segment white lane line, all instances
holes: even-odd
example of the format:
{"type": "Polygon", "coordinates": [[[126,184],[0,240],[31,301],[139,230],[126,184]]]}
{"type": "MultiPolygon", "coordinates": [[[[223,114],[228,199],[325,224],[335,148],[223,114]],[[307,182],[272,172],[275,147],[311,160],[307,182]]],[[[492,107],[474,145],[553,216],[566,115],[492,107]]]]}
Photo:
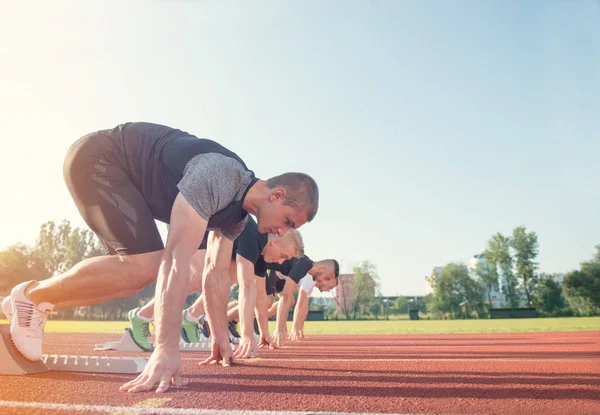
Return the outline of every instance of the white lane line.
{"type": "MultiPolygon", "coordinates": [[[[28,402],[6,401],[0,400],[0,407],[17,408],[32,408],[49,410],[66,411],[102,412],[106,413],[123,412],[145,414],[187,415],[257,415],[261,414],[270,415],[384,415],[379,413],[357,413],[335,412],[317,412],[295,411],[279,411],[229,410],[207,409],[185,408],[167,408],[145,407],[119,406],[88,405],[76,404],[63,404],[39,402],[28,402]]],[[[416,414],[385,414],[388,415],[418,415],[416,414]]]]}
{"type": "MultiPolygon", "coordinates": [[[[316,344],[323,343],[337,343],[342,342],[345,344],[350,343],[363,344],[367,344],[371,345],[377,342],[388,344],[421,343],[448,342],[454,342],[454,339],[379,339],[342,340],[330,339],[312,339],[305,337],[302,341],[302,343],[312,343],[316,344]]],[[[600,336],[594,337],[578,337],[570,338],[566,337],[560,338],[552,338],[510,339],[471,339],[466,340],[460,339],[456,339],[457,346],[460,346],[460,342],[479,342],[483,343],[496,342],[504,344],[519,343],[526,341],[530,343],[543,343],[546,341],[560,341],[577,342],[585,340],[588,341],[600,341],[600,336]]]]}
{"type": "MultiPolygon", "coordinates": [[[[368,346],[369,350],[378,350],[389,349],[401,351],[403,350],[422,349],[457,349],[480,348],[495,348],[503,351],[507,348],[546,348],[550,347],[554,349],[561,347],[573,347],[577,346],[582,347],[589,347],[591,343],[579,343],[557,344],[529,344],[525,345],[516,343],[514,344],[490,345],[483,344],[479,345],[418,345],[414,346],[406,344],[407,345],[376,345],[368,346]]],[[[348,348],[355,349],[359,353],[362,349],[358,350],[360,346],[332,344],[330,348],[335,348],[338,350],[343,350],[348,348]]],[[[292,344],[288,345],[295,350],[300,350],[307,349],[316,350],[315,347],[323,348],[327,348],[326,346],[320,345],[301,347],[292,344]]]]}
{"type": "MultiPolygon", "coordinates": [[[[333,348],[341,349],[367,347],[371,350],[391,349],[398,350],[425,349],[456,349],[479,348],[496,348],[501,350],[508,347],[512,348],[519,347],[524,348],[557,347],[573,347],[577,346],[582,347],[589,347],[591,343],[576,343],[572,342],[567,344],[530,344],[524,345],[521,343],[493,345],[479,344],[481,345],[421,345],[399,344],[398,345],[388,344],[383,345],[371,344],[362,346],[358,345],[350,345],[335,343],[328,345],[303,345],[300,347],[296,344],[287,344],[287,349],[301,350],[306,349],[315,350],[316,347],[328,349],[333,348]]],[[[51,347],[88,347],[88,344],[51,343],[47,342],[44,346],[51,347]]]]}
{"type": "MultiPolygon", "coordinates": [[[[508,358],[429,358],[418,358],[414,359],[406,358],[391,358],[353,359],[335,359],[331,358],[313,359],[302,359],[282,358],[276,357],[268,358],[263,356],[251,359],[236,359],[236,361],[249,363],[265,361],[274,362],[305,362],[309,363],[322,362],[399,362],[438,362],[442,361],[451,362],[471,362],[490,361],[513,362],[546,362],[550,361],[555,362],[582,362],[592,360],[600,360],[600,357],[572,358],[508,358]]],[[[204,360],[204,358],[181,358],[181,360],[198,361],[204,360]]]]}

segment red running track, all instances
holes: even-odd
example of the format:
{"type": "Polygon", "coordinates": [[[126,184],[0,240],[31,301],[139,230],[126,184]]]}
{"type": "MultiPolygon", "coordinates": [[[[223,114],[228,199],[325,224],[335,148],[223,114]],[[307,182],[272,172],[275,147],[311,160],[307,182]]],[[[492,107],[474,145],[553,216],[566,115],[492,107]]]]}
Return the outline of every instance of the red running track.
{"type": "MultiPolygon", "coordinates": [[[[198,366],[198,362],[209,354],[201,352],[182,352],[184,374],[191,384],[160,395],[151,392],[134,394],[119,392],[117,388],[134,377],[126,375],[54,372],[24,376],[0,376],[0,414],[7,414],[128,413],[121,406],[145,413],[204,413],[241,414],[235,411],[255,411],[272,415],[287,412],[434,414],[600,414],[600,331],[584,332],[439,335],[395,335],[311,336],[300,342],[289,342],[284,349],[261,350],[259,358],[243,361],[228,368],[217,366],[198,366]],[[27,408],[11,406],[14,401],[30,403],[27,408]],[[115,408],[93,408],[94,404],[115,408]],[[60,404],[52,409],[49,403],[60,404]]],[[[48,333],[45,338],[44,353],[55,354],[148,356],[150,354],[129,354],[93,351],[93,344],[118,339],[118,335],[48,333]]]]}

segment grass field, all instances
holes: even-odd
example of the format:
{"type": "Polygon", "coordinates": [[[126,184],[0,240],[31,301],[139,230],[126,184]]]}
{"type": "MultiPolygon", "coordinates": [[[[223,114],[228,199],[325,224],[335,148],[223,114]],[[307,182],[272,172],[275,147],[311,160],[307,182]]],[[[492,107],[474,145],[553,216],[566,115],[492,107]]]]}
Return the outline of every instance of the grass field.
{"type": "MultiPolygon", "coordinates": [[[[309,321],[305,322],[305,334],[424,334],[447,333],[484,333],[507,332],[541,332],[564,331],[581,331],[600,330],[600,317],[582,317],[578,318],[553,318],[519,319],[477,320],[431,320],[409,321],[405,320],[387,321],[325,321],[321,322],[309,321]]],[[[61,321],[49,320],[46,327],[46,332],[83,333],[122,333],[128,322],[121,321],[115,322],[61,321]]],[[[275,322],[269,322],[271,332],[275,327],[275,322]]],[[[8,324],[7,320],[0,320],[0,324],[8,324]]],[[[291,328],[290,322],[287,329],[291,328]]]]}

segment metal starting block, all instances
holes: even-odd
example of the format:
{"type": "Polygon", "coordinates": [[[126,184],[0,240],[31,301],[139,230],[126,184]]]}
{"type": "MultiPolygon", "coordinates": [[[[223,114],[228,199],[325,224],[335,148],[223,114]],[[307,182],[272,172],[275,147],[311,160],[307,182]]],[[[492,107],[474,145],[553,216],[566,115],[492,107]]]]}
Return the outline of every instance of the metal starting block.
{"type": "MultiPolygon", "coordinates": [[[[183,337],[180,337],[180,341],[179,345],[180,347],[180,351],[211,351],[211,342],[210,338],[207,338],[201,334],[199,335],[200,342],[196,343],[189,343],[184,341],[183,337]]],[[[237,344],[239,344],[239,339],[234,337],[229,333],[230,344],[233,350],[235,350],[237,344]]]]}
{"type": "Polygon", "coordinates": [[[180,351],[194,351],[203,352],[210,351],[211,345],[210,341],[209,340],[203,341],[197,342],[199,343],[188,343],[183,341],[183,339],[180,339],[179,348],[180,351]]]}
{"type": "MultiPolygon", "coordinates": [[[[125,332],[123,336],[119,341],[113,342],[107,342],[99,344],[95,344],[94,351],[106,351],[113,350],[123,352],[146,352],[148,351],[143,349],[135,342],[130,328],[125,328],[125,332]]],[[[200,342],[196,343],[188,343],[180,336],[179,347],[180,345],[180,351],[210,351],[210,338],[206,338],[201,333],[199,336],[200,342]]],[[[239,338],[235,343],[230,333],[230,341],[235,344],[239,343],[239,338]]]]}
{"type": "Polygon", "coordinates": [[[203,352],[210,351],[211,344],[211,340],[203,335],[199,329],[197,333],[199,338],[199,343],[190,343],[185,340],[183,336],[183,329],[181,336],[180,334],[179,349],[181,351],[194,351],[203,352]]]}
{"type": "Polygon", "coordinates": [[[50,370],[57,371],[83,372],[102,373],[137,374],[142,372],[147,362],[144,358],[138,357],[123,357],[101,356],[82,356],[60,355],[43,355],[41,360],[50,370]]]}
{"type": "Polygon", "coordinates": [[[122,352],[148,352],[141,347],[134,341],[131,329],[129,328],[125,328],[125,333],[120,341],[114,342],[108,342],[100,344],[95,344],[94,351],[101,351],[114,350],[122,352]]]}
{"type": "Polygon", "coordinates": [[[22,355],[14,346],[10,337],[9,325],[2,325],[0,328],[1,341],[0,342],[0,375],[20,375],[42,373],[47,372],[50,370],[43,362],[39,361],[33,362],[26,359],[22,355]]]}
{"type": "Polygon", "coordinates": [[[15,347],[10,339],[9,326],[2,325],[0,328],[1,339],[0,344],[0,375],[22,375],[43,373],[51,371],[58,371],[104,373],[133,374],[141,373],[147,363],[144,358],[136,357],[79,356],[59,355],[42,355],[40,360],[32,362],[25,358],[15,347]]]}

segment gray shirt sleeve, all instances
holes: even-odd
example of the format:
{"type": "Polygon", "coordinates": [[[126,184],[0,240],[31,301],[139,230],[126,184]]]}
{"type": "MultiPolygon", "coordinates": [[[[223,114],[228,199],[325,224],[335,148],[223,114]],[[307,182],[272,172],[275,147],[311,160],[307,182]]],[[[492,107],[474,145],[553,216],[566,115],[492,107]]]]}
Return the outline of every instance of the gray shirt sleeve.
{"type": "MultiPolygon", "coordinates": [[[[178,189],[186,200],[202,218],[208,221],[212,215],[224,208],[232,202],[241,200],[247,187],[252,179],[251,172],[245,169],[242,164],[235,159],[216,153],[198,154],[191,159],[185,167],[184,174],[178,185],[178,189]]],[[[220,229],[227,238],[233,240],[243,230],[246,220],[242,220],[228,229],[220,229]]]]}
{"type": "Polygon", "coordinates": [[[243,231],[248,220],[248,216],[246,216],[243,220],[232,226],[226,229],[222,229],[222,232],[229,240],[234,241],[242,232],[243,231]]]}

